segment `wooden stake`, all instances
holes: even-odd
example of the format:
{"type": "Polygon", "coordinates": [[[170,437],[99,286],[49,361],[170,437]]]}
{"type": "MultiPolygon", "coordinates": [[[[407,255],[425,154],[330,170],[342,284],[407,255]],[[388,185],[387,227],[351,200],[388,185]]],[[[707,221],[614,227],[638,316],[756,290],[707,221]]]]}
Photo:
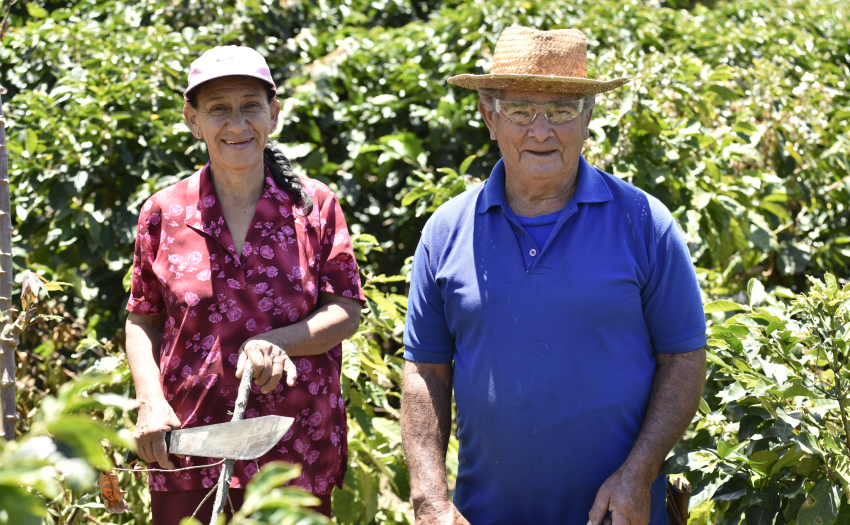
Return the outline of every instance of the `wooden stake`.
{"type": "MultiPolygon", "coordinates": [[[[12,276],[10,196],[5,126],[5,121],[2,108],[2,95],[6,90],[0,86],[0,269],[7,278],[0,281],[0,331],[7,335],[15,320],[11,314],[12,276]]],[[[15,347],[11,337],[2,337],[0,341],[0,424],[2,424],[2,436],[8,441],[14,440],[17,415],[15,397],[15,347]]]]}
{"type": "MultiPolygon", "coordinates": [[[[225,461],[219,479],[218,487],[211,517],[210,525],[217,525],[219,515],[224,512],[225,503],[228,498],[228,492],[234,468],[235,460],[230,459],[225,461]]],[[[253,370],[250,358],[246,361],[238,392],[234,413],[231,421],[239,421],[243,420],[247,404],[253,378],[253,370]]]]}

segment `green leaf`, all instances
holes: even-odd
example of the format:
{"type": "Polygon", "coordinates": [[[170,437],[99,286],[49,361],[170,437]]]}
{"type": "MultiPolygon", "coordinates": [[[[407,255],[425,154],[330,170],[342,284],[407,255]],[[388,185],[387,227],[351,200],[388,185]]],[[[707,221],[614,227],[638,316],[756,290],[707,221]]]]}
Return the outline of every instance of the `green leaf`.
{"type": "Polygon", "coordinates": [[[840,495],[838,487],[833,486],[828,479],[822,479],[808,494],[801,507],[796,519],[798,525],[833,525],[837,517],[840,495]]]}
{"type": "Polygon", "coordinates": [[[789,450],[771,467],[770,474],[772,475],[778,472],[785,467],[796,465],[799,460],[807,453],[801,450],[797,451],[789,450]]]}
{"type": "Polygon", "coordinates": [[[814,398],[816,397],[814,393],[810,390],[805,387],[797,380],[796,381],[792,380],[790,386],[785,389],[782,393],[781,397],[784,398],[805,397],[814,398]]]}
{"type": "Polygon", "coordinates": [[[718,312],[725,312],[741,310],[749,310],[749,307],[727,300],[716,300],[705,305],[704,310],[706,314],[718,312]]]}
{"type": "Polygon", "coordinates": [[[748,395],[748,391],[738,382],[734,382],[725,388],[717,395],[721,400],[721,402],[725,404],[730,402],[739,400],[748,395]]]}
{"type": "Polygon", "coordinates": [[[374,427],[377,432],[385,437],[392,446],[397,445],[401,443],[401,432],[399,423],[385,418],[374,418],[372,422],[374,427]]]}
{"type": "Polygon", "coordinates": [[[365,508],[364,504],[355,495],[349,488],[350,483],[346,483],[346,488],[340,489],[336,487],[333,489],[332,500],[334,515],[338,521],[345,525],[349,525],[354,524],[363,512],[365,508]]]}
{"type": "MultiPolygon", "coordinates": [[[[37,147],[38,141],[38,137],[36,133],[33,129],[26,129],[25,134],[25,150],[31,155],[35,153],[37,147]]],[[[28,8],[31,4],[28,4],[28,8]]]]}
{"type": "Polygon", "coordinates": [[[725,473],[715,472],[702,480],[694,489],[689,498],[688,503],[689,509],[694,508],[711,499],[718,489],[727,482],[731,478],[725,473]]]}
{"type": "Polygon", "coordinates": [[[781,219],[787,220],[791,219],[785,207],[779,205],[773,202],[767,201],[763,201],[759,203],[759,208],[763,209],[775,215],[781,219]]]}
{"type": "Polygon", "coordinates": [[[31,17],[36,18],[47,18],[48,14],[47,10],[40,6],[36,4],[31,3],[27,3],[26,6],[27,11],[31,17]]]}
{"type": "Polygon", "coordinates": [[[345,340],[342,344],[343,355],[342,358],[342,374],[349,378],[352,381],[356,381],[360,374],[361,367],[360,348],[356,346],[349,340],[345,340]]]}
{"type": "Polygon", "coordinates": [[[465,175],[468,169],[472,163],[477,157],[477,155],[470,155],[460,165],[458,173],[462,176],[465,175]]]}
{"type": "Polygon", "coordinates": [[[376,406],[385,408],[389,406],[387,398],[382,388],[371,381],[367,380],[363,382],[364,393],[366,394],[369,401],[376,406]]]}
{"type": "Polygon", "coordinates": [[[761,282],[754,278],[750,278],[747,288],[750,307],[754,307],[763,302],[767,296],[765,289],[761,282]]]}
{"type": "Polygon", "coordinates": [[[716,93],[726,100],[736,100],[742,97],[733,90],[719,84],[709,85],[709,90],[716,93]]]}
{"type": "Polygon", "coordinates": [[[708,404],[705,400],[704,398],[700,398],[700,402],[699,407],[700,412],[706,415],[710,414],[711,410],[708,404]]]}
{"type": "Polygon", "coordinates": [[[766,502],[761,503],[749,506],[745,512],[745,525],[773,525],[775,521],[780,508],[780,499],[777,497],[772,497],[766,502]]]}
{"type": "MultiPolygon", "coordinates": [[[[246,488],[245,493],[244,507],[246,508],[246,512],[250,512],[261,507],[262,505],[261,499],[273,489],[281,486],[285,483],[298,477],[302,471],[299,465],[294,466],[283,462],[276,461],[264,465],[254,476],[246,488]]],[[[319,504],[318,500],[313,504],[319,504]]]]}
{"type": "Polygon", "coordinates": [[[778,458],[778,454],[774,451],[760,451],[752,454],[748,462],[749,466],[755,471],[763,475],[768,475],[773,464],[777,462],[778,458]]]}

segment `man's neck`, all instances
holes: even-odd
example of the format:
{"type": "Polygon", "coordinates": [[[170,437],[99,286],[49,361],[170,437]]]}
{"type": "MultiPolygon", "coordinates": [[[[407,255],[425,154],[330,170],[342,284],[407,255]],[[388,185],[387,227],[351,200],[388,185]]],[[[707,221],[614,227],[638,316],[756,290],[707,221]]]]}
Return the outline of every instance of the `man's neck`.
{"type": "Polygon", "coordinates": [[[559,179],[541,181],[537,180],[530,180],[510,172],[507,166],[505,176],[505,196],[509,205],[516,215],[530,217],[538,216],[553,213],[563,208],[574,195],[577,185],[578,165],[571,173],[559,179]]]}

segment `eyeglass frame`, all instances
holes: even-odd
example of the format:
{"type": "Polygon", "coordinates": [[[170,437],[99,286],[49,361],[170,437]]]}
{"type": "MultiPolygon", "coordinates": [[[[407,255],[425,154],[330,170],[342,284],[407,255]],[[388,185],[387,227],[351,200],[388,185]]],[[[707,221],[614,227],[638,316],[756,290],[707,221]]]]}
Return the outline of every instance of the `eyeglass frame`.
{"type": "MultiPolygon", "coordinates": [[[[535,113],[531,120],[527,123],[523,124],[515,122],[515,121],[501,111],[501,104],[502,100],[494,97],[492,97],[494,104],[494,108],[498,114],[502,115],[514,124],[521,126],[527,126],[533,123],[541,112],[538,108],[544,108],[558,102],[579,102],[578,114],[582,114],[584,109],[584,99],[582,98],[570,101],[564,101],[550,102],[542,104],[537,104],[525,101],[503,101],[506,102],[524,102],[534,109],[535,113]]],[[[561,123],[553,123],[549,118],[545,111],[543,111],[544,117],[549,124],[555,126],[567,124],[579,117],[576,117],[565,122],[561,123]]]]}

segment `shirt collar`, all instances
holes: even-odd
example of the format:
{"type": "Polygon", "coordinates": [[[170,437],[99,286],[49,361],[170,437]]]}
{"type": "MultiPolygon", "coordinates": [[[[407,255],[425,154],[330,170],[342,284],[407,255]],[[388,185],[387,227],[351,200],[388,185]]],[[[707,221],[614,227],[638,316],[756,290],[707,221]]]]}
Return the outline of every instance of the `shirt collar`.
{"type": "MultiPolygon", "coordinates": [[[[613,198],[609,188],[601,174],[587,163],[583,156],[580,156],[577,176],[578,181],[576,190],[572,199],[577,203],[607,202],[613,198]]],[[[483,189],[476,213],[484,213],[494,206],[506,206],[505,185],[505,171],[503,159],[500,159],[494,167],[483,189]]]]}
{"type": "MultiPolygon", "coordinates": [[[[190,219],[187,212],[186,225],[198,231],[214,237],[230,253],[235,256],[235,249],[210,177],[211,162],[194,174],[190,180],[187,189],[186,201],[195,205],[195,210],[190,219]]],[[[276,184],[268,167],[265,166],[265,186],[253,218],[261,220],[249,230],[246,242],[250,242],[252,246],[258,245],[259,239],[255,239],[255,231],[258,235],[275,230],[303,215],[304,211],[295,205],[294,199],[289,192],[283,190],[276,184]]],[[[318,208],[314,206],[314,215],[318,208]]]]}

